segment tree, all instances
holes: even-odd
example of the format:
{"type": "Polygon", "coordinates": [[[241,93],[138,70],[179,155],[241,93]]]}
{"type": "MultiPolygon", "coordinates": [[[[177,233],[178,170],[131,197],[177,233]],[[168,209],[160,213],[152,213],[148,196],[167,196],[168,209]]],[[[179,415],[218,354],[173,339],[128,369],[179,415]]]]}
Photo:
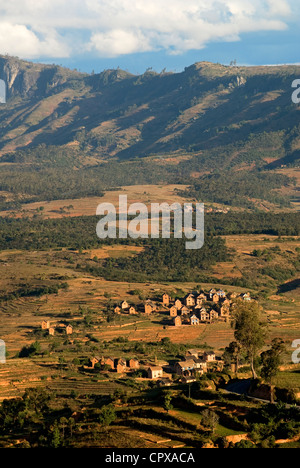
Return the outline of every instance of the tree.
{"type": "Polygon", "coordinates": [[[22,398],[25,404],[26,410],[33,411],[37,414],[43,414],[43,415],[47,413],[49,409],[49,403],[51,400],[51,394],[46,390],[42,388],[28,388],[25,392],[22,398]]]}
{"type": "Polygon", "coordinates": [[[257,379],[257,374],[255,368],[255,361],[258,356],[260,351],[264,344],[265,336],[265,330],[261,321],[261,307],[255,302],[247,302],[239,304],[238,302],[234,316],[235,338],[237,341],[246,352],[250,365],[252,371],[253,379],[257,379]]]}
{"type": "Polygon", "coordinates": [[[169,413],[173,408],[172,403],[171,405],[172,399],[172,394],[169,392],[165,395],[164,400],[164,409],[169,413]]]}
{"type": "Polygon", "coordinates": [[[68,422],[67,418],[63,417],[61,417],[59,421],[59,424],[62,430],[62,437],[64,441],[65,435],[65,428],[67,427],[68,423],[68,422]]]}
{"type": "Polygon", "coordinates": [[[270,349],[262,353],[261,356],[262,364],[261,375],[270,385],[271,393],[270,398],[271,396],[271,403],[274,403],[275,397],[275,387],[273,384],[273,380],[277,375],[279,371],[279,368],[281,364],[281,356],[285,350],[285,344],[281,339],[277,338],[272,341],[272,345],[270,349]]]}
{"type": "Polygon", "coordinates": [[[110,426],[116,419],[116,414],[114,406],[110,404],[110,405],[103,406],[100,412],[99,417],[99,422],[101,426],[106,427],[110,426]]]}
{"type": "Polygon", "coordinates": [[[39,342],[37,341],[28,346],[24,346],[19,353],[19,357],[21,358],[26,357],[36,356],[35,355],[40,353],[41,351],[41,346],[39,342]]]}
{"type": "Polygon", "coordinates": [[[217,414],[213,411],[209,409],[207,409],[203,411],[202,416],[202,424],[205,426],[210,428],[213,433],[214,433],[217,426],[219,422],[219,418],[217,414]]]}
{"type": "Polygon", "coordinates": [[[236,341],[234,341],[230,343],[228,347],[226,347],[224,352],[223,357],[225,361],[229,361],[230,365],[234,363],[235,367],[235,372],[237,373],[238,372],[239,364],[239,359],[241,351],[241,344],[236,341]]]}
{"type": "Polygon", "coordinates": [[[73,431],[76,426],[76,422],[74,418],[73,419],[72,417],[68,419],[68,427],[70,432],[70,436],[72,439],[73,435],[73,431]]]}
{"type": "Polygon", "coordinates": [[[235,444],[234,447],[235,448],[239,448],[237,449],[244,448],[242,449],[256,448],[255,444],[249,440],[241,440],[241,441],[235,444]]]}
{"type": "Polygon", "coordinates": [[[51,430],[50,444],[52,448],[59,448],[60,444],[61,446],[61,441],[60,436],[59,429],[57,421],[55,421],[53,426],[51,427],[50,432],[51,430]]]}

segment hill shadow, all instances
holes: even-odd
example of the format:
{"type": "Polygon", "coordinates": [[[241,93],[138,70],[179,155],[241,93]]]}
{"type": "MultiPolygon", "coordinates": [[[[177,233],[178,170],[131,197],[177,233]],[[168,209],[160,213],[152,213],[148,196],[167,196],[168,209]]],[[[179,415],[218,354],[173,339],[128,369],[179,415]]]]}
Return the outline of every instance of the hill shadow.
{"type": "Polygon", "coordinates": [[[288,282],[278,287],[278,293],[284,293],[293,291],[300,287],[300,279],[296,279],[288,282]]]}

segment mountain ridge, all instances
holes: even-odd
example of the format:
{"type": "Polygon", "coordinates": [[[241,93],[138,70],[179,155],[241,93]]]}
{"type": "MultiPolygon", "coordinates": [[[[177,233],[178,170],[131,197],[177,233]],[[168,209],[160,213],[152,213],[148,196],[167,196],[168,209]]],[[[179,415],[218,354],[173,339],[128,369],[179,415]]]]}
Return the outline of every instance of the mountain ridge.
{"type": "Polygon", "coordinates": [[[241,67],[199,62],[178,73],[167,72],[157,73],[149,69],[142,75],[134,75],[119,69],[104,71],[98,74],[87,74],[54,65],[34,64],[17,59],[0,56],[0,77],[7,82],[7,105],[0,108],[0,148],[1,154],[42,144],[52,144],[53,140],[59,145],[78,145],[92,151],[102,158],[113,157],[127,158],[180,151],[197,151],[245,140],[253,133],[258,134],[265,132],[282,131],[287,133],[285,140],[289,138],[291,130],[295,130],[298,116],[297,108],[291,101],[291,82],[300,75],[300,66],[258,67],[241,67]]]}
{"type": "Polygon", "coordinates": [[[74,198],[96,195],[120,186],[151,184],[180,184],[191,187],[182,191],[182,195],[198,200],[231,206],[271,210],[275,207],[295,209],[300,205],[299,188],[300,129],[299,118],[300,107],[292,103],[292,82],[300,76],[300,66],[252,67],[227,66],[208,62],[198,62],[177,73],[163,71],[159,73],[149,69],[142,75],[134,75],[121,69],[105,70],[98,74],[87,74],[53,65],[32,64],[21,60],[2,56],[0,60],[0,78],[4,77],[8,82],[7,103],[0,105],[0,202],[5,210],[32,201],[74,198]]]}

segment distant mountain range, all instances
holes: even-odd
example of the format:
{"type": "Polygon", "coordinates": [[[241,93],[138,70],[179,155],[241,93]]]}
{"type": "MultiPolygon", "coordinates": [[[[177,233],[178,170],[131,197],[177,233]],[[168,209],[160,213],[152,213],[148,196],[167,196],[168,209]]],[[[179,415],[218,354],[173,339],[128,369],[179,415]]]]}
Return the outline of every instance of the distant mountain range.
{"type": "Polygon", "coordinates": [[[52,65],[36,64],[9,57],[0,56],[0,76],[7,84],[7,104],[0,107],[0,150],[2,155],[15,150],[34,147],[40,144],[78,146],[86,153],[92,152],[95,157],[104,158],[117,157],[123,159],[153,155],[168,155],[172,153],[210,151],[220,148],[226,160],[251,163],[280,161],[280,164],[292,163],[299,158],[300,138],[299,113],[300,107],[292,103],[292,81],[300,77],[300,66],[254,67],[226,66],[204,62],[195,64],[187,68],[181,73],[155,73],[151,69],[139,77],[119,69],[90,75],[52,65]],[[250,150],[257,154],[248,155],[250,150]],[[235,149],[230,151],[233,144],[235,149]]]}
{"type": "Polygon", "coordinates": [[[249,67],[229,66],[204,62],[194,64],[180,73],[146,71],[143,75],[134,75],[120,69],[106,70],[99,74],[87,74],[54,65],[35,64],[6,56],[0,56],[0,78],[7,84],[7,104],[0,104],[0,201],[6,206],[19,206],[21,200],[41,200],[94,195],[111,188],[126,185],[166,183],[191,185],[183,195],[208,202],[262,209],[262,200],[267,202],[264,209],[289,206],[289,199],[299,206],[300,200],[297,182],[300,151],[300,106],[292,102],[293,81],[300,78],[300,66],[249,67]]]}

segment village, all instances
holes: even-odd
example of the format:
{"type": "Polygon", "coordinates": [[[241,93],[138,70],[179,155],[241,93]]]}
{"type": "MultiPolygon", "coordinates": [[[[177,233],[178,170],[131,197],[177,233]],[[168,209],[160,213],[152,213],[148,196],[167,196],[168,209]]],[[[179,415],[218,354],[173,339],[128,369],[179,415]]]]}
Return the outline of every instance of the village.
{"type": "Polygon", "coordinates": [[[161,386],[168,386],[172,385],[174,377],[179,378],[182,383],[190,383],[196,381],[197,378],[213,368],[221,371],[223,367],[223,361],[212,351],[202,353],[196,349],[189,349],[186,354],[185,360],[174,363],[169,363],[166,365],[142,365],[136,358],[128,360],[109,357],[108,358],[96,356],[90,359],[90,368],[95,370],[96,366],[100,369],[107,370],[120,374],[130,373],[139,370],[144,370],[145,374],[145,378],[154,381],[161,386]]]}
{"type": "Polygon", "coordinates": [[[230,322],[231,309],[235,306],[236,300],[251,301],[251,296],[248,292],[240,295],[234,292],[228,294],[222,290],[211,289],[209,292],[193,293],[188,294],[183,298],[177,298],[173,300],[169,294],[163,294],[161,302],[157,303],[149,299],[143,304],[138,307],[131,305],[125,300],[114,308],[114,313],[119,315],[122,314],[136,315],[143,312],[146,316],[155,313],[168,313],[170,320],[170,325],[177,327],[184,325],[196,326],[202,323],[212,323],[216,321],[230,322]]]}
{"type": "MultiPolygon", "coordinates": [[[[211,289],[209,292],[191,293],[182,298],[173,298],[165,292],[160,301],[154,301],[149,299],[139,306],[130,305],[126,300],[114,308],[114,313],[119,315],[123,314],[130,315],[144,314],[148,316],[152,314],[167,314],[169,318],[169,326],[196,326],[202,324],[210,324],[216,321],[230,322],[231,312],[239,301],[252,301],[250,293],[238,294],[234,292],[228,294],[222,290],[211,289]]],[[[186,352],[185,360],[164,365],[141,364],[136,358],[128,360],[124,358],[119,359],[114,357],[95,356],[90,359],[90,368],[106,370],[120,374],[130,373],[142,369],[147,378],[163,386],[168,386],[172,384],[173,377],[180,378],[182,383],[190,383],[194,381],[200,376],[212,369],[222,371],[224,363],[221,358],[212,351],[203,352],[197,349],[191,349],[186,352]]]]}
{"type": "MultiPolygon", "coordinates": [[[[162,314],[168,317],[168,326],[174,327],[198,326],[202,324],[209,325],[217,321],[226,323],[230,321],[232,311],[239,301],[252,301],[250,293],[238,294],[234,292],[228,293],[221,289],[211,289],[207,292],[204,291],[189,293],[182,297],[172,297],[166,292],[157,300],[148,299],[142,303],[134,305],[125,300],[114,307],[114,315],[143,315],[148,316],[156,314],[162,314]]],[[[186,352],[185,358],[181,361],[169,363],[163,365],[141,362],[135,358],[119,358],[111,356],[91,356],[87,370],[111,372],[121,375],[142,371],[145,378],[156,382],[161,386],[171,386],[174,377],[179,379],[183,383],[190,383],[194,381],[200,376],[212,369],[222,371],[224,364],[221,357],[216,355],[214,351],[203,352],[197,349],[191,349],[186,352]]],[[[53,324],[44,320],[41,325],[42,330],[46,332],[51,336],[58,334],[72,335],[74,331],[72,324],[53,324]]]]}

